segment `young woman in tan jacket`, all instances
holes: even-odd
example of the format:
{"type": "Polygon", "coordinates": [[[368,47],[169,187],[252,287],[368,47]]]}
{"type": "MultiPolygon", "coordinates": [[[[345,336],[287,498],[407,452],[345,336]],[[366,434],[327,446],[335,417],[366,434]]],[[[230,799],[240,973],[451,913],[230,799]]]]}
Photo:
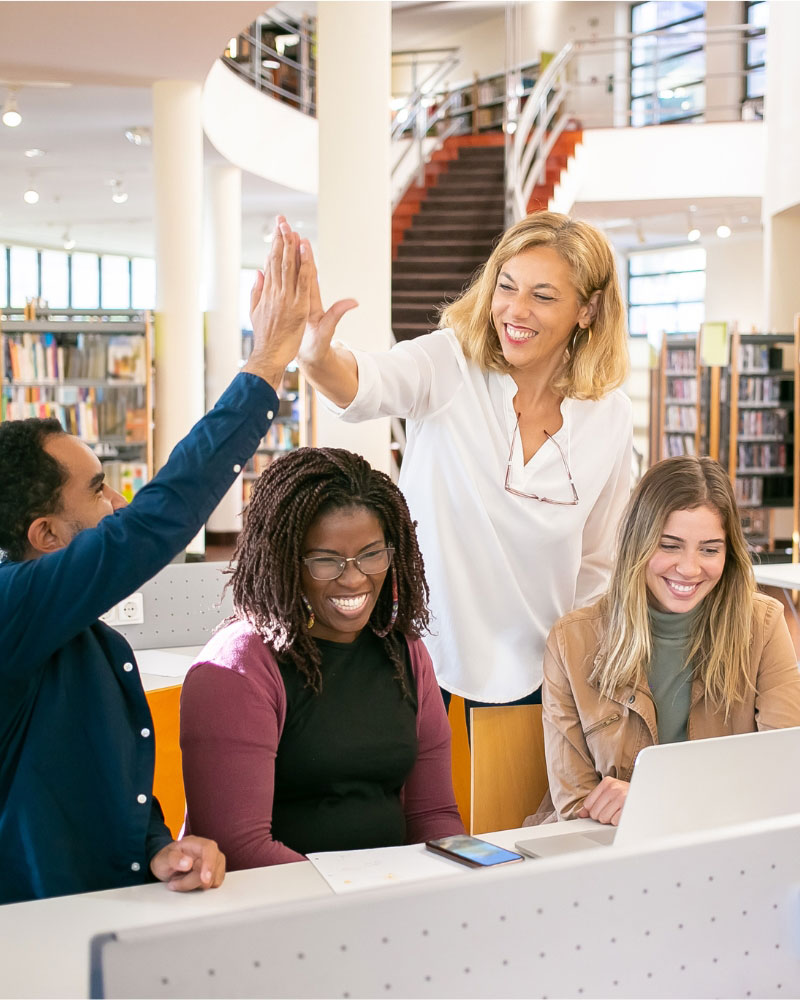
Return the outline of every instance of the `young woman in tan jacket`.
{"type": "Polygon", "coordinates": [[[796,655],[780,603],[756,591],[752,569],[730,481],[721,466],[709,458],[682,457],[663,460],[646,473],[631,498],[620,526],[619,553],[607,594],[598,603],[564,616],[549,633],[544,660],[543,713],[550,792],[559,818],[589,817],[615,826],[619,821],[637,753],[648,745],[800,725],[800,676],[796,655]]]}

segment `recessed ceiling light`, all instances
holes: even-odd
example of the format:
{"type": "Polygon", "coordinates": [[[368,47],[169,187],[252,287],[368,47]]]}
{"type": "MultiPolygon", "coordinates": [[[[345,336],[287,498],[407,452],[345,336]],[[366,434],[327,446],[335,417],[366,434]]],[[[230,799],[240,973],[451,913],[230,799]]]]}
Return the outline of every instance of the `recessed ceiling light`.
{"type": "Polygon", "coordinates": [[[722,224],[716,228],[716,233],[718,237],[723,239],[727,238],[731,236],[731,229],[728,225],[722,224]]]}
{"type": "Polygon", "coordinates": [[[69,231],[64,234],[62,243],[63,247],[66,251],[72,250],[76,245],[75,239],[70,236],[69,231]]]}
{"type": "Polygon", "coordinates": [[[280,69],[281,63],[276,60],[268,59],[262,59],[262,67],[266,69],[280,69]]]}
{"type": "Polygon", "coordinates": [[[33,148],[25,150],[24,155],[29,158],[36,158],[41,157],[45,155],[45,151],[41,149],[37,148],[33,148]]]}
{"type": "Polygon", "coordinates": [[[701,234],[700,230],[696,228],[693,228],[688,232],[687,237],[688,241],[695,242],[700,239],[701,234]]]}
{"type": "Polygon", "coordinates": [[[126,139],[133,144],[137,146],[150,146],[152,142],[151,128],[144,126],[135,126],[125,130],[124,134],[126,139]]]}
{"type": "Polygon", "coordinates": [[[38,203],[40,197],[38,192],[34,188],[30,188],[24,192],[23,197],[24,201],[28,204],[32,205],[38,203]]]}
{"type": "Polygon", "coordinates": [[[5,126],[13,128],[19,126],[22,121],[22,117],[18,109],[16,100],[17,88],[11,87],[9,89],[7,97],[2,110],[2,121],[5,126]]]}

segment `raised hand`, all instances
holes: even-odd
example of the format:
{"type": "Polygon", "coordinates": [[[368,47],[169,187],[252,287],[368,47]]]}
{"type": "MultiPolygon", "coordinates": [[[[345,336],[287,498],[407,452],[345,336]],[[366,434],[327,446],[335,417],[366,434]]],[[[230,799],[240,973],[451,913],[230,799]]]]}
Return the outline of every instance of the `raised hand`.
{"type": "Polygon", "coordinates": [[[358,306],[358,302],[351,298],[336,301],[326,312],[322,305],[316,267],[309,247],[312,265],[310,283],[310,305],[308,322],[298,355],[299,362],[303,365],[313,365],[326,362],[331,348],[331,342],[338,323],[346,312],[358,306]]]}
{"type": "Polygon", "coordinates": [[[282,216],[277,219],[271,250],[263,272],[258,272],[251,294],[251,317],[254,335],[252,353],[242,370],[261,376],[275,388],[279,385],[285,368],[297,355],[309,316],[313,263],[310,246],[306,240],[300,240],[282,216]]]}

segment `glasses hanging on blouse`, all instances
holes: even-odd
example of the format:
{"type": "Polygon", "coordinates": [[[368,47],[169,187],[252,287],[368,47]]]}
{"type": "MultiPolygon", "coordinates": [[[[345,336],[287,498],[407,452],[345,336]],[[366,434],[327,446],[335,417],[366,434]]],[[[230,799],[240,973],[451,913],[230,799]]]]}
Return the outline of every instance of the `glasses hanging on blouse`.
{"type": "Polygon", "coordinates": [[[512,436],[505,477],[505,490],[516,496],[554,505],[573,506],[579,504],[579,499],[572,475],[562,449],[554,437],[545,430],[543,432],[548,440],[557,448],[566,472],[571,490],[573,499],[569,500],[556,500],[520,491],[512,487],[509,483],[511,475],[513,453],[519,425],[519,416],[517,418],[512,436]]]}

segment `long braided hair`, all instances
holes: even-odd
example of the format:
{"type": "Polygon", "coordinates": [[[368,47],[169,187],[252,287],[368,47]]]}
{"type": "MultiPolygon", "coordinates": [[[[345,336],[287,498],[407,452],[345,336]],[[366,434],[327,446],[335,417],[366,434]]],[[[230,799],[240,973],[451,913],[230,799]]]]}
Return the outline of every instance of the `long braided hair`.
{"type": "MultiPolygon", "coordinates": [[[[394,548],[393,565],[397,581],[398,612],[393,628],[381,638],[402,690],[408,695],[404,655],[405,637],[417,638],[429,627],[428,588],[413,521],[402,493],[387,475],[374,469],[360,456],[339,448],[298,448],[275,460],[254,484],[247,509],[244,528],[238,539],[230,581],[236,615],[250,622],[277,656],[288,659],[305,678],[305,685],[318,693],[322,686],[320,651],[309,633],[302,599],[301,562],[304,541],[311,524],[320,516],[335,510],[362,507],[376,514],[388,545],[394,548]]],[[[388,573],[368,624],[381,635],[391,621],[393,602],[391,569],[388,573]]]]}

